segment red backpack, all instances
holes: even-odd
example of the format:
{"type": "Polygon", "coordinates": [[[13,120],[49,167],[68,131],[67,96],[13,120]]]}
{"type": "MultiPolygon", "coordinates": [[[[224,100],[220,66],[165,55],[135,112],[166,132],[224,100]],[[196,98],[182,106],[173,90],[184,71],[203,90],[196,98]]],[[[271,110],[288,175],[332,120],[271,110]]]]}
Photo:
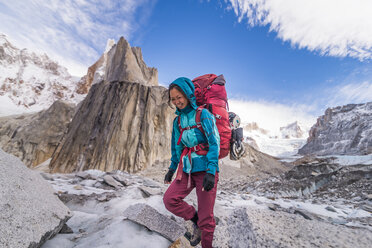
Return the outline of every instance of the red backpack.
{"type": "MultiPolygon", "coordinates": [[[[225,88],[225,80],[223,75],[217,76],[213,74],[208,74],[201,76],[194,79],[192,81],[195,87],[195,92],[196,100],[198,107],[196,115],[196,126],[190,128],[197,128],[204,134],[200,119],[202,110],[204,108],[208,109],[216,118],[216,123],[220,137],[220,149],[219,158],[224,158],[229,154],[230,146],[231,134],[231,130],[229,120],[229,115],[227,111],[228,104],[227,103],[227,96],[225,88]]],[[[199,148],[203,150],[198,153],[200,154],[206,154],[206,150],[208,149],[207,144],[200,144],[199,148]]],[[[181,140],[182,132],[184,131],[180,124],[180,119],[178,119],[178,122],[181,133],[180,138],[181,140]]],[[[178,143],[181,141],[179,139],[178,143]]]]}

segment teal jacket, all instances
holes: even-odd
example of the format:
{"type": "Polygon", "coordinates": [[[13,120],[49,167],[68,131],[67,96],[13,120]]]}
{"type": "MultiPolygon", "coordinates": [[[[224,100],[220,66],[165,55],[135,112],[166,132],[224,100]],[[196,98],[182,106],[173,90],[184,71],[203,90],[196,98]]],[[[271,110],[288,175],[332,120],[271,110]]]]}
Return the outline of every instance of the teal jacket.
{"type": "Polygon", "coordinates": [[[220,138],[216,124],[215,118],[207,109],[203,109],[201,115],[201,122],[205,135],[197,128],[186,130],[183,132],[181,141],[179,145],[177,145],[178,139],[179,141],[180,132],[178,124],[178,116],[180,116],[180,123],[182,128],[196,125],[195,117],[197,108],[195,94],[195,89],[191,80],[184,77],[182,77],[175,80],[173,83],[179,86],[186,95],[190,103],[188,106],[181,110],[177,108],[176,114],[177,116],[173,122],[173,126],[171,148],[172,155],[170,168],[176,170],[180,161],[181,154],[184,147],[193,147],[202,143],[209,143],[209,152],[205,155],[199,155],[194,152],[191,153],[192,165],[191,165],[187,156],[183,156],[183,171],[187,173],[192,173],[202,171],[215,175],[216,171],[219,173],[218,160],[220,145],[220,138]]]}

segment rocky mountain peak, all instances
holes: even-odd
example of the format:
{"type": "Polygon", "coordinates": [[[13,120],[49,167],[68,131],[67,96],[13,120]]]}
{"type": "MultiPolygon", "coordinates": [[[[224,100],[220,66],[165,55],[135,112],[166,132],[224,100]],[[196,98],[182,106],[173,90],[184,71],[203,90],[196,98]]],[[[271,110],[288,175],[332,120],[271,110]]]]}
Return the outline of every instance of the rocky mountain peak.
{"type": "Polygon", "coordinates": [[[306,145],[299,150],[299,154],[332,155],[330,154],[349,155],[362,155],[372,153],[372,102],[362,104],[350,104],[327,109],[324,115],[319,117],[316,124],[311,129],[309,133],[309,137],[306,145]]]}
{"type": "Polygon", "coordinates": [[[102,55],[93,65],[88,68],[87,75],[79,80],[77,92],[80,94],[87,94],[91,86],[103,80],[108,81],[123,81],[134,82],[150,86],[158,86],[158,78],[157,69],[147,67],[143,59],[142,52],[140,47],[131,47],[127,40],[125,40],[122,36],[116,45],[114,40],[108,39],[105,51],[102,55]]]}
{"type": "Polygon", "coordinates": [[[149,86],[158,86],[158,73],[156,68],[152,68],[148,67],[143,60],[141,49],[138,47],[131,47],[127,40],[121,37],[118,43],[114,46],[111,49],[108,53],[107,65],[104,77],[105,81],[125,81],[134,82],[149,86]]]}

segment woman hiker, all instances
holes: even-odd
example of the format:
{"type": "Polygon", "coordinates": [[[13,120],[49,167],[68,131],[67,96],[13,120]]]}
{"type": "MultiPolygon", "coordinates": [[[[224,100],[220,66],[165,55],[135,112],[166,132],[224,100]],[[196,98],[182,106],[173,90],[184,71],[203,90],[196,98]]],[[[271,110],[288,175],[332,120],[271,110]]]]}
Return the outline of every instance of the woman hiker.
{"type": "Polygon", "coordinates": [[[182,76],[171,83],[169,87],[169,95],[172,102],[177,108],[176,113],[177,117],[173,120],[173,127],[171,145],[172,158],[169,170],[165,176],[164,182],[170,185],[164,195],[163,200],[166,208],[174,214],[185,219],[193,221],[193,232],[189,235],[185,235],[189,240],[191,245],[195,246],[201,241],[203,248],[208,248],[212,247],[213,235],[215,227],[215,221],[213,211],[216,196],[219,170],[218,164],[218,160],[220,145],[220,138],[214,116],[206,109],[201,109],[200,123],[196,123],[196,117],[197,109],[194,86],[191,80],[182,76]],[[183,200],[195,187],[198,203],[198,211],[183,200]],[[173,175],[178,167],[176,179],[171,183],[173,175]]]}

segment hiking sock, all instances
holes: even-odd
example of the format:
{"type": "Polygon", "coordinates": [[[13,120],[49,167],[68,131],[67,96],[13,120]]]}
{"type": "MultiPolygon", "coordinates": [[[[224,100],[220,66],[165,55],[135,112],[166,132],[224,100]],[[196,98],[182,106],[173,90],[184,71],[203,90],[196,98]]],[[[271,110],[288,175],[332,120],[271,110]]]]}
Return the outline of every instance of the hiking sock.
{"type": "Polygon", "coordinates": [[[198,214],[196,210],[195,214],[191,220],[196,226],[197,224],[198,218],[198,214]]]}

